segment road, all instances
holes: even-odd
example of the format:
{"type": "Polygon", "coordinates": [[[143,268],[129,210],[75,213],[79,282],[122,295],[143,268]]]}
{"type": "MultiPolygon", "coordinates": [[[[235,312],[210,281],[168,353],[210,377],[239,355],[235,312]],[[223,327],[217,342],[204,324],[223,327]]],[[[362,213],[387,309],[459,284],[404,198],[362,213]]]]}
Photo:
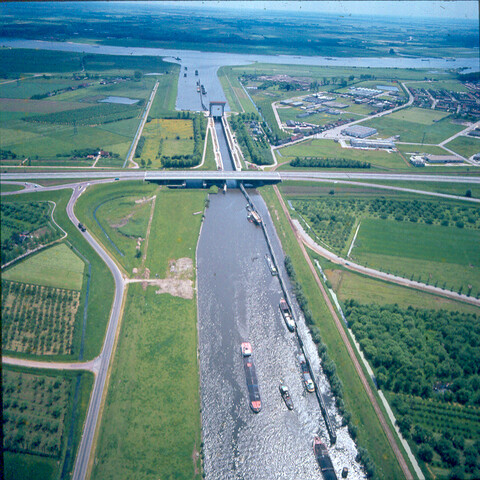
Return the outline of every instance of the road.
{"type": "Polygon", "coordinates": [[[32,368],[46,369],[63,370],[87,370],[96,373],[98,372],[99,362],[100,362],[99,357],[93,360],[86,362],[70,362],[72,363],[58,362],[36,361],[18,358],[2,356],[2,363],[4,364],[32,368]]]}
{"type": "MultiPolygon", "coordinates": [[[[82,232],[82,234],[85,239],[94,249],[106,264],[112,273],[115,283],[115,293],[106,334],[102,350],[98,358],[98,372],[96,376],[86,418],[82,437],[77,455],[73,476],[73,480],[83,480],[86,476],[96,428],[98,421],[101,404],[107,377],[108,369],[112,354],[117,329],[121,313],[125,289],[124,280],[120,271],[115,263],[105,251],[91,235],[88,231],[82,232]]],[[[74,206],[77,200],[84,190],[81,185],[74,188],[72,196],[67,206],[67,215],[74,225],[78,225],[78,220],[74,212],[74,206]]]]}
{"type": "MultiPolygon", "coordinates": [[[[477,175],[458,175],[394,173],[339,172],[311,172],[277,171],[273,172],[251,171],[162,171],[148,170],[144,171],[136,170],[114,170],[101,172],[90,169],[89,171],[52,172],[28,172],[2,173],[1,181],[27,181],[34,180],[38,181],[50,179],[72,179],[71,187],[77,183],[73,181],[103,180],[110,181],[114,178],[122,180],[187,180],[191,179],[212,180],[269,181],[281,181],[288,180],[307,181],[328,179],[343,180],[388,180],[434,182],[465,183],[480,183],[480,168],[477,175]]],[[[45,187],[54,191],[60,186],[45,187]]]]}
{"type": "Polygon", "coordinates": [[[143,129],[148,118],[149,113],[158,88],[159,82],[157,81],[154,86],[147,104],[142,116],[142,118],[131,146],[123,165],[124,169],[129,162],[133,163],[135,168],[138,168],[138,164],[133,161],[133,157],[136,150],[137,145],[143,131],[143,129]]]}

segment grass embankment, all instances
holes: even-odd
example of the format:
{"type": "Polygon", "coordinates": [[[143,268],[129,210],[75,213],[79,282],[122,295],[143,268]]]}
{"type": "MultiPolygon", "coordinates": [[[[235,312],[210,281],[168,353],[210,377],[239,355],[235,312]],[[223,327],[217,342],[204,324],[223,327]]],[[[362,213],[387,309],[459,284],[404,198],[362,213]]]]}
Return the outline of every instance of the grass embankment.
{"type": "Polygon", "coordinates": [[[291,257],[298,279],[302,285],[312,311],[315,324],[320,330],[322,339],[327,346],[329,355],[335,363],[338,375],[344,386],[344,400],[347,410],[351,412],[353,423],[358,427],[358,443],[367,449],[376,466],[378,477],[384,479],[399,479],[404,477],[373,408],[369,400],[335,324],[327,307],[318,291],[315,281],[305,261],[292,231],[272,188],[267,186],[262,192],[274,222],[284,250],[291,257]]]}
{"type": "MultiPolygon", "coordinates": [[[[79,199],[76,206],[76,213],[78,217],[109,253],[127,272],[131,273],[133,268],[139,268],[142,263],[142,258],[136,258],[138,237],[145,239],[152,201],[141,203],[134,203],[152,197],[158,189],[158,185],[141,182],[125,182],[121,181],[108,185],[96,185],[89,188],[79,199]],[[94,212],[97,219],[95,221],[94,212]]],[[[144,242],[142,242],[140,251],[144,253],[144,242]]]]}
{"type": "Polygon", "coordinates": [[[88,372],[67,371],[55,373],[51,371],[32,369],[26,369],[4,365],[2,377],[4,389],[3,397],[4,437],[9,446],[4,448],[4,480],[38,480],[57,480],[65,471],[65,478],[71,474],[77,449],[80,441],[93,383],[93,375],[88,372]],[[77,403],[74,402],[75,392],[78,374],[81,376],[77,403]],[[67,442],[72,431],[72,446],[67,458],[67,442]],[[23,409],[24,402],[28,402],[28,410],[23,409]]]}
{"type": "Polygon", "coordinates": [[[207,132],[207,142],[205,154],[205,158],[204,165],[198,169],[200,170],[217,170],[213,145],[212,135],[210,129],[207,132]]]}
{"type": "Polygon", "coordinates": [[[23,190],[25,188],[23,185],[19,185],[11,184],[0,183],[0,192],[10,192],[23,190]]]}
{"type": "MultiPolygon", "coordinates": [[[[113,278],[107,267],[93,249],[84,239],[76,226],[71,223],[66,212],[66,207],[71,194],[70,189],[50,192],[38,192],[30,194],[13,195],[8,197],[2,197],[2,202],[12,201],[19,202],[45,201],[50,200],[56,202],[56,207],[54,213],[54,219],[68,234],[66,241],[67,246],[73,245],[76,251],[85,257],[91,264],[90,287],[88,305],[88,314],[86,326],[84,360],[92,359],[99,354],[103,341],[110,311],[113,292],[113,278]]],[[[39,357],[43,360],[57,360],[62,359],[72,361],[72,357],[78,358],[81,338],[84,306],[86,291],[88,269],[85,268],[83,276],[82,291],[80,299],[80,306],[76,314],[73,344],[73,354],[65,357],[59,356],[39,357]]],[[[60,278],[68,281],[68,273],[64,270],[60,278]]]]}
{"type": "Polygon", "coordinates": [[[175,111],[175,104],[177,96],[178,84],[178,74],[180,69],[180,65],[173,64],[169,64],[168,74],[157,77],[159,84],[155,98],[150,110],[149,115],[153,117],[159,118],[163,115],[175,111]]]}
{"type": "Polygon", "coordinates": [[[230,107],[232,111],[240,113],[244,112],[247,113],[257,113],[257,110],[243,89],[241,84],[238,79],[238,74],[233,73],[232,67],[223,66],[218,71],[218,75],[219,79],[228,101],[230,107]]]}
{"type": "Polygon", "coordinates": [[[12,267],[3,274],[3,279],[25,283],[29,283],[73,290],[80,290],[82,287],[85,263],[65,244],[61,243],[29,257],[12,267]]]}
{"type": "MultiPolygon", "coordinates": [[[[92,478],[103,479],[138,478],[155,480],[159,478],[199,479],[201,475],[198,457],[194,453],[201,450],[199,380],[197,351],[196,302],[164,294],[156,294],[157,287],[151,286],[144,290],[140,284],[129,285],[126,307],[112,369],[110,384],[99,434],[92,478]]],[[[154,224],[151,234],[148,258],[163,279],[167,275],[167,260],[188,257],[195,261],[195,250],[201,222],[201,214],[192,218],[192,213],[203,209],[205,193],[196,191],[162,191],[157,196],[154,224]]]]}
{"type": "Polygon", "coordinates": [[[379,280],[367,277],[347,270],[337,265],[332,263],[313,252],[309,252],[311,257],[317,259],[321,265],[327,277],[332,284],[332,288],[341,302],[349,299],[353,299],[362,304],[368,304],[373,303],[380,304],[397,304],[404,309],[411,305],[413,308],[440,309],[470,313],[478,312],[478,308],[472,305],[459,302],[446,298],[407,288],[379,280]]]}

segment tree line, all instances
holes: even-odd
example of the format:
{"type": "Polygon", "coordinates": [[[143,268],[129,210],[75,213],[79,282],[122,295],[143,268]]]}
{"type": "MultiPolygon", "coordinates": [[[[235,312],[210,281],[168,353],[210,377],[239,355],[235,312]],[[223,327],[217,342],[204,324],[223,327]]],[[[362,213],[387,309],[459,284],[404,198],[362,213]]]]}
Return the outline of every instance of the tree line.
{"type": "Polygon", "coordinates": [[[366,169],[371,168],[370,162],[365,162],[351,159],[339,158],[306,157],[301,158],[297,156],[295,159],[290,162],[290,165],[294,167],[305,167],[328,168],[361,168],[366,169]]]}

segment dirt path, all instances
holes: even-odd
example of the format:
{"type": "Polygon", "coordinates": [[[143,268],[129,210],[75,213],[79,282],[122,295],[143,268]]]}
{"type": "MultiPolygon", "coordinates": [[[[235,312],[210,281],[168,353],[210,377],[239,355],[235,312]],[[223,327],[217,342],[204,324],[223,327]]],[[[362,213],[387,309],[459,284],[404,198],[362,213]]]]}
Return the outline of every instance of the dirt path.
{"type": "Polygon", "coordinates": [[[334,321],[356,370],[385,433],[397,460],[407,480],[413,480],[413,477],[403,456],[397,444],[393,434],[386,420],[374,394],[349,341],[346,333],[325,290],[307,252],[301,239],[297,234],[286,206],[279,192],[278,188],[274,186],[275,192],[284,212],[295,235],[298,244],[309,267],[322,294],[334,321]]]}
{"type": "Polygon", "coordinates": [[[154,195],[151,199],[152,201],[151,210],[148,224],[147,229],[145,243],[145,252],[142,259],[142,268],[144,267],[147,256],[148,247],[151,229],[152,222],[155,209],[156,199],[156,195],[154,195]]]}

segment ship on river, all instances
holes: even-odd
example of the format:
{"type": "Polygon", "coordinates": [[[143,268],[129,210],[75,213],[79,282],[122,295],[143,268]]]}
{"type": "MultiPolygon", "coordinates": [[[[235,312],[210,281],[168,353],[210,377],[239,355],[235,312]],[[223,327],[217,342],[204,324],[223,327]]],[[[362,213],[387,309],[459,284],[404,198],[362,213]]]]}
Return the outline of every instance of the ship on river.
{"type": "Polygon", "coordinates": [[[254,413],[260,412],[261,408],[261,402],[256,372],[252,357],[252,350],[250,342],[244,342],[241,344],[241,348],[243,359],[247,385],[249,395],[250,407],[254,413]]]}
{"type": "Polygon", "coordinates": [[[317,435],[314,439],[313,444],[314,453],[321,470],[324,480],[337,480],[337,476],[336,476],[332,462],[328,453],[327,448],[317,435]]]}
{"type": "Polygon", "coordinates": [[[281,311],[283,317],[288,329],[292,332],[295,330],[296,325],[289,307],[288,304],[284,298],[283,297],[280,301],[279,307],[281,311]]]}

